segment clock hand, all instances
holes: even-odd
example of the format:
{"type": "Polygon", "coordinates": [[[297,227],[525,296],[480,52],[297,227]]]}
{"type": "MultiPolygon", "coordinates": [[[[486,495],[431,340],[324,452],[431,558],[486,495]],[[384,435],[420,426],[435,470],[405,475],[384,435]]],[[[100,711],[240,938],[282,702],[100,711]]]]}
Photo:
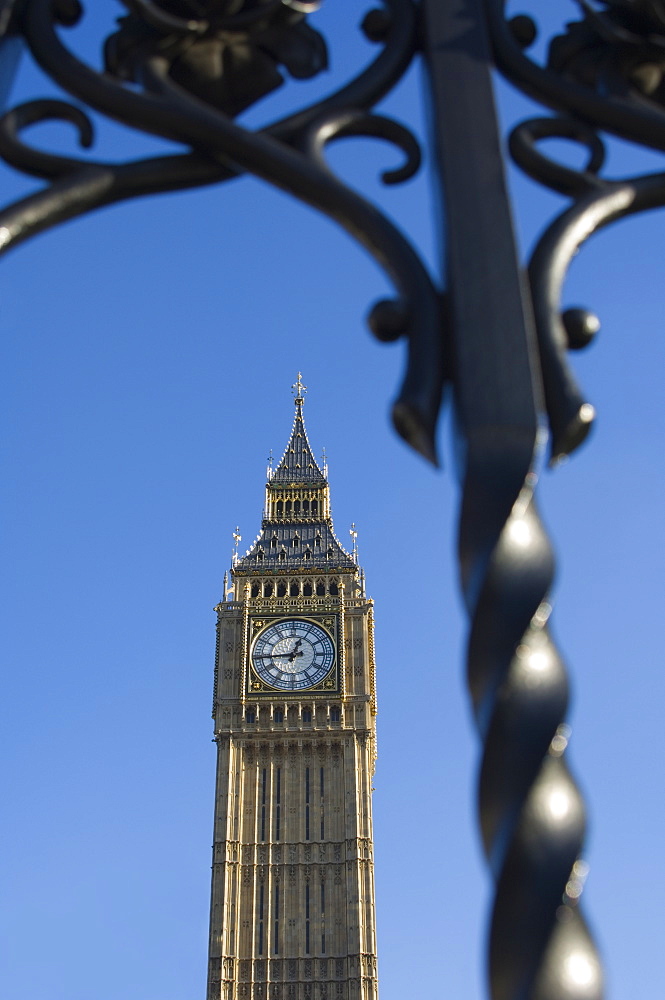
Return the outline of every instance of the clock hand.
{"type": "Polygon", "coordinates": [[[298,650],[298,648],[302,643],[302,638],[297,639],[293,648],[289,656],[290,662],[293,662],[295,658],[299,656],[301,657],[304,655],[303,651],[298,650]]]}
{"type": "Polygon", "coordinates": [[[294,647],[289,653],[280,654],[273,652],[269,654],[259,654],[259,658],[274,660],[276,658],[288,658],[292,664],[296,658],[304,656],[304,651],[297,649],[302,643],[302,638],[296,640],[294,647]]]}

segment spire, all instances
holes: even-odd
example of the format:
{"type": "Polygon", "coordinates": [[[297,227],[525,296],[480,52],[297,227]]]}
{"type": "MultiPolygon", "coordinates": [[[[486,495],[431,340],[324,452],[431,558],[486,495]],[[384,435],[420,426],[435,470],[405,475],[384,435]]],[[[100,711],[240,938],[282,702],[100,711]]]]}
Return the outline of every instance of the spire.
{"type": "MultiPolygon", "coordinates": [[[[291,435],[285,451],[277,466],[269,470],[261,532],[245,556],[237,558],[237,541],[231,570],[234,580],[253,574],[304,574],[359,571],[355,556],[345,551],[334,533],[330,509],[330,492],[326,474],[314,458],[306,433],[303,417],[305,388],[300,371],[293,386],[295,414],[291,435]]],[[[236,528],[233,541],[240,533],[236,528]]]]}
{"type": "Polygon", "coordinates": [[[303,384],[301,372],[298,372],[297,380],[292,387],[295,405],[295,416],[290,438],[285,451],[278,465],[270,478],[271,484],[288,483],[325,484],[326,478],[315,459],[308,440],[303,417],[304,395],[308,388],[303,384]]]}

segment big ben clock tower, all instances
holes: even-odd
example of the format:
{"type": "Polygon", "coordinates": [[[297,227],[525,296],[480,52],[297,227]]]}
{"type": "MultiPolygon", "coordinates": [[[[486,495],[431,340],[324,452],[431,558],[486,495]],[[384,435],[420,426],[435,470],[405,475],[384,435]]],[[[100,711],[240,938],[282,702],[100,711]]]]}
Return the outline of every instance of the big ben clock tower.
{"type": "Polygon", "coordinates": [[[299,375],[295,386],[295,417],[289,442],[277,468],[269,470],[261,532],[244,558],[234,558],[230,588],[216,609],[218,617],[213,716],[218,755],[213,856],[208,1000],[377,1000],[371,793],[375,754],[375,677],[372,600],[365,597],[363,576],[354,553],[345,552],[333,532],[326,467],[321,468],[312,455],[303,420],[304,388],[299,375]]]}

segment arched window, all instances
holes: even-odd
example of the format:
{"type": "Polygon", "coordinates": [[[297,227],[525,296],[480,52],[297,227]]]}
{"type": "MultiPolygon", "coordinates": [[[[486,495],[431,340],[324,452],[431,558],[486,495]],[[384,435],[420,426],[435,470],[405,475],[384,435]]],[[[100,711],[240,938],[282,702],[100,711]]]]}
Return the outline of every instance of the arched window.
{"type": "Polygon", "coordinates": [[[321,545],[321,536],[319,532],[315,537],[315,547],[320,549],[321,545]]]}
{"type": "Polygon", "coordinates": [[[260,547],[257,552],[257,559],[258,561],[262,561],[264,557],[264,550],[260,547]]]}
{"type": "Polygon", "coordinates": [[[309,501],[310,500],[306,499],[303,502],[303,514],[308,516],[309,512],[309,501]]]}
{"type": "Polygon", "coordinates": [[[298,547],[300,543],[300,539],[298,535],[297,534],[293,537],[292,544],[294,548],[298,547]]]}
{"type": "Polygon", "coordinates": [[[286,592],[287,588],[286,585],[286,581],[280,580],[277,585],[277,598],[286,596],[286,592]]]}
{"type": "Polygon", "coordinates": [[[247,709],[245,713],[245,721],[248,723],[255,723],[256,719],[256,714],[254,709],[247,709]]]}
{"type": "Polygon", "coordinates": [[[334,551],[332,547],[329,547],[326,553],[327,558],[332,558],[334,554],[334,551]]]}
{"type": "Polygon", "coordinates": [[[294,500],[294,513],[296,516],[300,514],[301,503],[299,499],[294,500]]]}
{"type": "Polygon", "coordinates": [[[336,596],[339,594],[339,590],[338,585],[336,581],[331,581],[329,587],[329,593],[334,596],[336,596]]]}
{"type": "Polygon", "coordinates": [[[311,514],[312,516],[316,516],[318,512],[318,505],[317,500],[312,500],[311,505],[311,514]]]}
{"type": "Polygon", "coordinates": [[[284,718],[282,709],[275,709],[273,713],[273,719],[275,723],[282,723],[284,718]]]}
{"type": "Polygon", "coordinates": [[[305,551],[304,556],[305,559],[310,559],[312,554],[310,548],[309,550],[309,546],[305,551]]]}
{"type": "Polygon", "coordinates": [[[290,586],[290,596],[295,597],[299,596],[300,590],[299,584],[297,581],[293,581],[290,586]]]}
{"type": "Polygon", "coordinates": [[[303,587],[303,595],[306,597],[311,597],[313,593],[313,590],[311,582],[306,582],[303,587]]]}
{"type": "Polygon", "coordinates": [[[278,543],[278,540],[277,535],[273,535],[271,539],[271,546],[272,548],[276,548],[278,543]]]}
{"type": "Polygon", "coordinates": [[[283,562],[286,558],[286,551],[283,547],[279,554],[279,560],[283,562]]]}
{"type": "Polygon", "coordinates": [[[272,597],[274,590],[272,582],[267,582],[264,587],[264,597],[272,597]]]}
{"type": "Polygon", "coordinates": [[[285,506],[285,512],[287,517],[291,516],[292,504],[291,500],[287,500],[285,506]]]}
{"type": "Polygon", "coordinates": [[[283,509],[284,505],[282,500],[278,500],[276,505],[277,509],[277,516],[282,518],[283,514],[283,509]]]}
{"type": "Polygon", "coordinates": [[[339,707],[333,707],[330,711],[330,721],[334,723],[340,722],[341,714],[339,707]]]}
{"type": "Polygon", "coordinates": [[[325,596],[325,585],[324,580],[320,579],[316,581],[316,596],[325,596]]]}
{"type": "Polygon", "coordinates": [[[302,710],[302,721],[307,724],[311,723],[312,719],[312,711],[308,708],[302,710]]]}
{"type": "Polygon", "coordinates": [[[251,597],[256,598],[259,596],[260,590],[259,584],[257,582],[253,582],[251,586],[251,597]]]}

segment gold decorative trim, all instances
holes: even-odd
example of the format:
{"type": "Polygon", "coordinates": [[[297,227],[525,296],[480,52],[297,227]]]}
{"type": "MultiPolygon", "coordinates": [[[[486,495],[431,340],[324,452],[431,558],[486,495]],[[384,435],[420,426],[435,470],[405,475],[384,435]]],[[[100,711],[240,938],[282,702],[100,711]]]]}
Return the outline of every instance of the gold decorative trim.
{"type": "Polygon", "coordinates": [[[339,654],[338,658],[339,664],[339,684],[340,694],[343,701],[346,699],[347,690],[346,689],[346,665],[345,642],[345,634],[346,626],[344,604],[342,600],[339,617],[339,654]]]}
{"type": "Polygon", "coordinates": [[[242,634],[241,669],[239,700],[244,707],[246,700],[245,696],[247,680],[248,647],[249,627],[249,611],[250,591],[249,584],[246,584],[244,591],[243,614],[242,634]]]}
{"type": "Polygon", "coordinates": [[[367,615],[368,631],[369,672],[371,704],[372,715],[377,715],[376,682],[375,645],[374,632],[374,626],[373,603],[370,602],[367,615]]]}

